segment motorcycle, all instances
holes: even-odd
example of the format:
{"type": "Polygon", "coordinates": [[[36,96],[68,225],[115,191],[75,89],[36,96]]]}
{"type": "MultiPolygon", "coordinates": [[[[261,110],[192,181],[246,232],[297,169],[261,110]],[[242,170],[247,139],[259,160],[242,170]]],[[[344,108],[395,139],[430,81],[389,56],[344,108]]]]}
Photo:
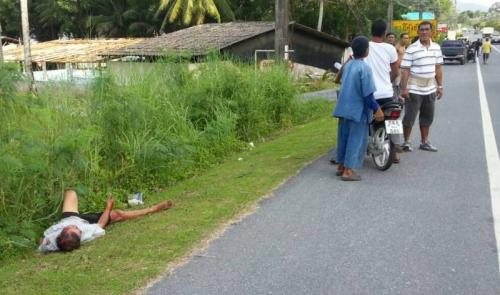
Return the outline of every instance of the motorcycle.
{"type": "Polygon", "coordinates": [[[471,47],[468,47],[467,52],[467,58],[468,62],[471,61],[475,63],[475,59],[476,55],[475,48],[473,46],[469,46],[471,47]]]}
{"type": "Polygon", "coordinates": [[[395,101],[388,102],[382,105],[381,108],[384,114],[384,120],[379,122],[373,121],[370,125],[367,153],[371,157],[376,168],[381,171],[384,171],[390,168],[394,160],[396,152],[396,147],[394,143],[393,137],[398,136],[402,136],[403,130],[402,121],[400,119],[403,107],[403,103],[401,100],[395,101]]]}

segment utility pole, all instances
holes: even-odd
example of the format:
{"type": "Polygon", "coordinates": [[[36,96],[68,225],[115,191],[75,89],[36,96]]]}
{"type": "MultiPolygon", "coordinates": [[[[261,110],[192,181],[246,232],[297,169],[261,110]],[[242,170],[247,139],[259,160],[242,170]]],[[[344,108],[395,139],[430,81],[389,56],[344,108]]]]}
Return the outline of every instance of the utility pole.
{"type": "Polygon", "coordinates": [[[394,3],[393,0],[388,0],[387,20],[388,28],[388,32],[392,32],[392,28],[393,16],[394,3]]]}
{"type": "Polygon", "coordinates": [[[30,90],[34,89],[33,88],[33,80],[34,80],[32,68],[30,48],[30,36],[29,27],[28,8],[28,4],[27,0],[21,0],[20,2],[21,6],[22,28],[23,41],[24,51],[24,68],[30,84],[30,90]]]}
{"type": "Polygon", "coordinates": [[[288,46],[288,38],[289,16],[289,0],[275,0],[275,19],[276,17],[275,26],[275,57],[277,61],[282,61],[285,57],[285,46],[288,46]]]}
{"type": "Polygon", "coordinates": [[[424,5],[422,1],[420,1],[419,8],[419,20],[423,20],[423,17],[424,5]]]}
{"type": "Polygon", "coordinates": [[[324,14],[324,10],[325,0],[319,0],[319,16],[318,21],[317,30],[321,32],[322,30],[322,26],[324,14]]]}
{"type": "Polygon", "coordinates": [[[1,18],[0,20],[0,63],[3,63],[4,62],[3,51],[3,46],[2,31],[1,18]]]}

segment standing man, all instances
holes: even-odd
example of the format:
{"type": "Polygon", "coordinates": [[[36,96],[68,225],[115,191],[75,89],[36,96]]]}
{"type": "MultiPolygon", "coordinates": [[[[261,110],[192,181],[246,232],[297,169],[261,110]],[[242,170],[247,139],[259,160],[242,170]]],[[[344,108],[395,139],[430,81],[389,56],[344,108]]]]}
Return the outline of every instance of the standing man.
{"type": "MultiPolygon", "coordinates": [[[[392,44],[384,43],[385,32],[387,27],[385,22],[382,20],[377,20],[372,23],[371,31],[372,35],[372,40],[369,44],[369,54],[366,60],[372,71],[376,89],[374,96],[378,104],[381,106],[386,103],[394,101],[394,91],[392,82],[397,78],[399,69],[398,56],[395,48],[392,44]]],[[[402,144],[402,140],[396,136],[391,136],[392,141],[397,145],[402,144]]],[[[395,156],[395,163],[399,163],[399,157],[395,156]]]]}
{"type": "Polygon", "coordinates": [[[386,42],[394,46],[396,46],[396,35],[394,33],[390,32],[386,34],[386,42]]]}
{"type": "Polygon", "coordinates": [[[406,98],[406,109],[403,121],[404,136],[405,142],[403,145],[403,150],[412,151],[410,140],[411,131],[417,115],[419,113],[419,121],[421,136],[421,140],[420,149],[427,151],[437,152],[439,150],[429,142],[429,130],[434,118],[435,100],[441,98],[443,94],[442,73],[443,56],[439,45],[431,41],[432,25],[429,21],[424,21],[419,24],[418,29],[419,39],[408,47],[405,53],[401,66],[402,70],[401,95],[406,98]]]}
{"type": "Polygon", "coordinates": [[[475,50],[476,56],[479,58],[480,49],[482,45],[482,43],[481,39],[477,39],[479,40],[475,41],[473,45],[475,50]]]}
{"type": "MultiPolygon", "coordinates": [[[[399,42],[395,45],[398,56],[398,68],[401,64],[406,50],[406,48],[409,44],[409,37],[408,33],[401,33],[399,42]]],[[[400,86],[401,78],[401,72],[402,71],[398,70],[398,75],[394,81],[393,83],[396,100],[399,96],[401,92],[400,86]]]]}
{"type": "Polygon", "coordinates": [[[483,60],[483,64],[487,64],[487,61],[489,57],[490,51],[491,53],[491,48],[492,46],[490,40],[489,42],[489,38],[486,38],[484,43],[482,45],[483,60]]]}

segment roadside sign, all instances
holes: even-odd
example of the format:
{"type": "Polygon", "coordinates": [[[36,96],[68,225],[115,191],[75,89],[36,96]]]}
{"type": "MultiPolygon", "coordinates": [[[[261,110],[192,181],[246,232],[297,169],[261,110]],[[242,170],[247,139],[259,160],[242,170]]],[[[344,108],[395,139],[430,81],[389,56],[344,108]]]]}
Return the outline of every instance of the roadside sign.
{"type": "MultiPolygon", "coordinates": [[[[393,28],[394,28],[401,32],[405,32],[409,34],[410,39],[411,39],[418,36],[418,25],[423,21],[421,20],[394,20],[393,23],[393,28]]],[[[433,36],[437,36],[437,30],[438,24],[437,20],[433,19],[435,20],[426,20],[432,23],[433,31],[433,36]]]]}

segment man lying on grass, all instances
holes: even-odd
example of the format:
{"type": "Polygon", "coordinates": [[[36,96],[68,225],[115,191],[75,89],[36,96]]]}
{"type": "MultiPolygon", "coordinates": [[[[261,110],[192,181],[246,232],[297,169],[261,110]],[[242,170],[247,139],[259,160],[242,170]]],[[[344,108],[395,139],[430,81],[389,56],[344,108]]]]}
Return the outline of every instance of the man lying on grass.
{"type": "Polygon", "coordinates": [[[78,209],[78,198],[76,192],[72,190],[66,190],[64,194],[64,199],[62,211],[62,219],[57,223],[48,228],[44,233],[44,238],[40,241],[39,252],[62,251],[71,251],[80,247],[80,244],[90,241],[105,234],[104,228],[109,224],[144,216],[148,214],[155,213],[169,208],[174,204],[170,201],[164,201],[151,207],[139,210],[129,211],[117,210],[113,210],[114,201],[113,197],[108,198],[105,210],[100,213],[79,214],[78,209]]]}

